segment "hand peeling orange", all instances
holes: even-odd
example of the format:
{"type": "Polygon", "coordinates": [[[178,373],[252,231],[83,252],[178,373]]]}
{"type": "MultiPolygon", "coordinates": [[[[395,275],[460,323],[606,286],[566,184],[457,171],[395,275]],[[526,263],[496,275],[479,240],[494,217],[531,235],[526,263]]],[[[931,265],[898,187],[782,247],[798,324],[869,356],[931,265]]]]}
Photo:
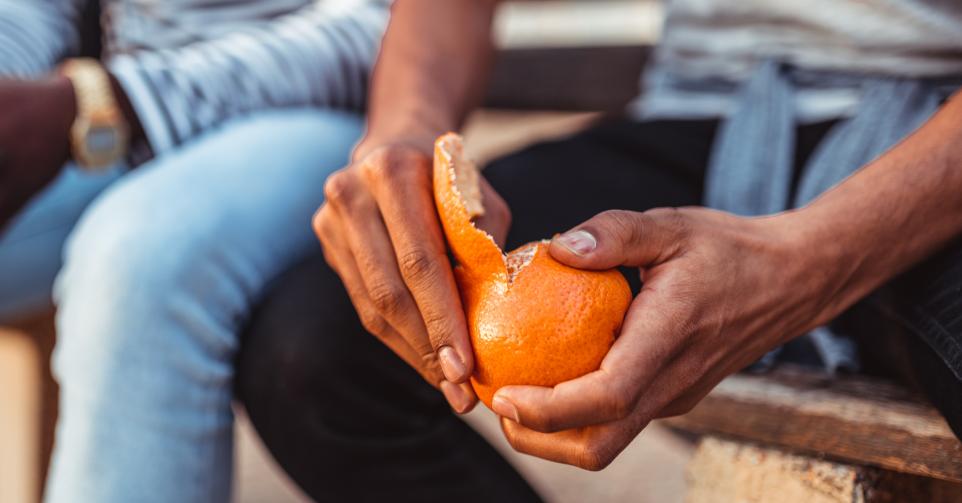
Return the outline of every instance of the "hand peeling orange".
{"type": "Polygon", "coordinates": [[[484,213],[476,166],[464,156],[461,138],[452,132],[438,138],[435,144],[433,181],[436,204],[449,247],[458,264],[455,271],[475,356],[475,370],[470,381],[480,400],[490,407],[493,394],[502,386],[518,384],[552,386],[596,370],[614,341],[631,300],[631,292],[626,281],[617,270],[589,271],[572,268],[553,259],[548,251],[548,241],[528,243],[505,255],[491,236],[474,225],[473,220],[484,213]]]}

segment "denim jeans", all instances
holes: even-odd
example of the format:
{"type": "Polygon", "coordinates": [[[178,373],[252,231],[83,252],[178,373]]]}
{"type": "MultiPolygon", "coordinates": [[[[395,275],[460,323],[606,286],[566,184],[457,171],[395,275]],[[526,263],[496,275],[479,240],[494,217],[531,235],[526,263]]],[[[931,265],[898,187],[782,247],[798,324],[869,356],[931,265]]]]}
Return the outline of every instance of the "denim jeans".
{"type": "Polygon", "coordinates": [[[350,149],[362,131],[362,120],[355,115],[314,110],[264,112],[221,127],[175,153],[157,159],[124,175],[85,176],[69,169],[27,208],[0,243],[0,313],[8,318],[45,302],[54,274],[58,340],[54,356],[54,373],[61,386],[61,413],[46,500],[53,502],[216,502],[229,500],[232,464],[232,384],[239,329],[268,282],[287,267],[319,248],[310,227],[310,217],[322,202],[322,187],[327,175],[346,164],[350,149]]]}

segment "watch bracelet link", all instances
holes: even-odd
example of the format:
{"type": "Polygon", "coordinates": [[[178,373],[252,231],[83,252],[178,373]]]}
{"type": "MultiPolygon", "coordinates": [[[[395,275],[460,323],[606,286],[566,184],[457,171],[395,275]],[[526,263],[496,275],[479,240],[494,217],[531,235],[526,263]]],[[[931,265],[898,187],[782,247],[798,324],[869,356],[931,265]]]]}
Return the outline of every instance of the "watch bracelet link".
{"type": "Polygon", "coordinates": [[[74,160],[82,167],[89,170],[99,170],[111,166],[126,155],[129,139],[129,129],[114,96],[109,76],[104,68],[97,60],[86,58],[68,59],[60,68],[60,73],[72,81],[76,98],[77,114],[70,131],[70,141],[74,160]],[[89,136],[96,130],[104,130],[114,136],[112,148],[101,151],[93,151],[89,142],[89,136]]]}

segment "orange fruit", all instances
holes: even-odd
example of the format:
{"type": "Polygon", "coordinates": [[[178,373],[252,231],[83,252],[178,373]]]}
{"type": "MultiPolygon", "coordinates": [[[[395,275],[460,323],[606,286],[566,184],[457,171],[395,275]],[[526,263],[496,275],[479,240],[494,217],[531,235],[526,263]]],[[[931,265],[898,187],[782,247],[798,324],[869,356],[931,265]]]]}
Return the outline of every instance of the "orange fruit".
{"type": "Polygon", "coordinates": [[[572,268],[553,259],[548,252],[548,241],[528,243],[505,255],[491,236],[474,225],[473,219],[484,214],[477,167],[463,155],[462,139],[452,132],[436,139],[433,180],[436,205],[449,247],[458,264],[455,272],[475,357],[475,367],[471,383],[480,400],[490,408],[493,394],[504,385],[529,385],[550,386],[582,376],[597,369],[616,337],[631,299],[631,293],[625,278],[617,270],[589,271],[572,268]]]}

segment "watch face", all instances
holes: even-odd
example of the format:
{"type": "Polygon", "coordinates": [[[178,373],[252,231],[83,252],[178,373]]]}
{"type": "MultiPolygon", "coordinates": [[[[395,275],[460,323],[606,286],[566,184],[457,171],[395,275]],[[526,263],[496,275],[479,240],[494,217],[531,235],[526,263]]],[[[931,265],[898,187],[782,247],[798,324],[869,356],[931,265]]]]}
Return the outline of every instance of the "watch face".
{"type": "Polygon", "coordinates": [[[91,128],[88,132],[85,139],[87,151],[96,154],[108,153],[113,151],[118,147],[119,140],[117,131],[111,127],[99,127],[95,128],[91,128]]]}

